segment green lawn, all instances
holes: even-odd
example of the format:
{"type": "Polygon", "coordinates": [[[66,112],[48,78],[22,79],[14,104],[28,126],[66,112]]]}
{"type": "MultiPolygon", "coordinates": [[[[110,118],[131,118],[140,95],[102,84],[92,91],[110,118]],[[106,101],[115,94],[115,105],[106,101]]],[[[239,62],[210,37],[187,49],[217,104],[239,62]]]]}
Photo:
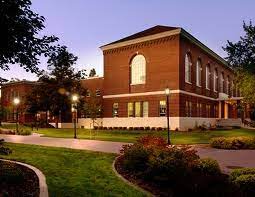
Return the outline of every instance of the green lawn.
{"type": "Polygon", "coordinates": [[[92,196],[143,196],[143,194],[129,186],[117,177],[112,170],[112,163],[116,155],[112,154],[98,153],[100,152],[83,151],[60,148],[52,148],[40,146],[15,144],[8,143],[7,146],[13,150],[12,154],[8,156],[0,156],[2,158],[10,159],[24,162],[33,165],[42,171],[46,177],[50,196],[59,197],[69,197],[92,196]]]}
{"type": "MultiPolygon", "coordinates": [[[[234,129],[232,130],[221,130],[207,131],[195,132],[197,131],[189,132],[181,132],[171,131],[171,139],[174,144],[203,144],[208,143],[212,137],[218,137],[223,136],[227,137],[240,136],[251,136],[255,137],[255,130],[243,129],[234,129]]],[[[167,132],[165,131],[124,131],[112,130],[114,131],[100,130],[78,129],[78,138],[83,139],[91,139],[108,141],[131,142],[135,142],[138,137],[145,135],[155,135],[160,136],[167,137],[167,132]]],[[[73,133],[74,133],[73,129],[57,129],[53,128],[49,129],[44,129],[42,128],[35,132],[43,134],[48,137],[71,138],[73,138],[73,133]]],[[[15,129],[15,125],[5,125],[6,128],[11,128],[15,129]]],[[[31,130],[31,128],[26,127],[22,128],[31,130]]]]}

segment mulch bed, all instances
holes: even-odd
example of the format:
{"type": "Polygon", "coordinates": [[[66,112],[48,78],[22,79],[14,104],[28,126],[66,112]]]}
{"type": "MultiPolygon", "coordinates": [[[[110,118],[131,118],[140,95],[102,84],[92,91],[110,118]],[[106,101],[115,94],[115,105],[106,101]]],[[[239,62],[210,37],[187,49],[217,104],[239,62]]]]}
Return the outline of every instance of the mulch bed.
{"type": "Polygon", "coordinates": [[[136,185],[142,188],[147,191],[148,191],[155,196],[161,196],[163,197],[168,196],[172,196],[171,194],[173,193],[171,189],[168,187],[163,187],[163,186],[159,188],[157,185],[152,182],[146,181],[146,182],[140,178],[128,172],[122,168],[123,157],[121,156],[119,156],[116,160],[115,165],[116,166],[114,166],[118,173],[124,177],[126,179],[135,185],[136,185]]]}
{"type": "MultiPolygon", "coordinates": [[[[23,178],[22,181],[17,181],[17,183],[8,183],[4,181],[1,181],[0,184],[0,197],[38,197],[39,195],[40,190],[39,189],[39,180],[37,176],[34,171],[24,166],[18,164],[12,163],[11,164],[14,168],[12,169],[16,170],[20,170],[23,178]]],[[[5,161],[0,161],[0,168],[2,164],[3,165],[4,162],[7,163],[9,162],[5,161]]],[[[1,175],[1,170],[0,172],[0,177],[1,175]]]]}

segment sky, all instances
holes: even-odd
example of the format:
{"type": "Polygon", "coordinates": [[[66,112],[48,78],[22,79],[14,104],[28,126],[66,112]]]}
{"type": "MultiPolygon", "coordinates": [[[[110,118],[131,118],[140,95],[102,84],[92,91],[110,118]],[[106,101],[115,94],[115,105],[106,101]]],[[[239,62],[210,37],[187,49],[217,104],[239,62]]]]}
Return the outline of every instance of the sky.
{"type": "MultiPolygon", "coordinates": [[[[226,46],[227,40],[236,42],[243,33],[242,22],[252,20],[255,25],[255,0],[188,0],[32,0],[32,9],[46,18],[45,25],[45,29],[39,34],[46,35],[55,35],[60,38],[59,44],[67,46],[70,52],[74,53],[79,58],[77,62],[76,69],[88,69],[95,68],[99,76],[103,76],[103,58],[102,51],[98,48],[103,45],[151,27],[156,25],[177,26],[183,28],[224,58],[226,55],[221,46],[226,46]]],[[[34,74],[28,73],[17,65],[11,65],[11,70],[6,72],[0,71],[0,77],[9,78],[15,78],[31,80],[37,80],[34,74]]],[[[44,69],[47,67],[45,59],[41,59],[41,63],[39,67],[44,69]]]]}

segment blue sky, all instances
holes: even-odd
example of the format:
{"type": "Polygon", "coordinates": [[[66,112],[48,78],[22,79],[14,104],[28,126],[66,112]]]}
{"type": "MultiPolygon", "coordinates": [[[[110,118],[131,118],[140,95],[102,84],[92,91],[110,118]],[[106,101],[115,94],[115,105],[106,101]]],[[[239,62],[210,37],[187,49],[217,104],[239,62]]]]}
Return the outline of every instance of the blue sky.
{"type": "MultiPolygon", "coordinates": [[[[38,13],[46,18],[45,29],[42,33],[49,35],[54,34],[60,38],[60,43],[68,46],[69,50],[79,57],[76,68],[79,69],[84,68],[88,70],[94,66],[98,74],[103,76],[103,55],[99,48],[100,46],[145,29],[157,25],[177,26],[182,27],[205,44],[210,48],[223,57],[226,55],[222,49],[227,40],[237,41],[242,33],[242,20],[248,21],[251,20],[255,23],[255,0],[213,0],[209,1],[203,0],[120,0],[55,0],[32,0],[32,8],[38,13]]],[[[27,73],[16,65],[9,71],[5,72],[1,71],[0,76],[9,78],[14,77],[22,79],[35,80],[35,75],[27,73]]],[[[46,68],[46,63],[43,59],[40,68],[46,68]]]]}

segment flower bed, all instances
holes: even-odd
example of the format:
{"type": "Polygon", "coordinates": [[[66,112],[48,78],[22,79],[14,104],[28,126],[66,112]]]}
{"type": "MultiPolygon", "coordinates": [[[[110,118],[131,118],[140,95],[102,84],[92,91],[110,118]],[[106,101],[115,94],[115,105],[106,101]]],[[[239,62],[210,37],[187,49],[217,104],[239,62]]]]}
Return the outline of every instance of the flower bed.
{"type": "Polygon", "coordinates": [[[195,150],[194,150],[187,146],[177,147],[171,146],[167,146],[165,140],[159,137],[154,137],[148,136],[139,139],[135,144],[123,146],[122,154],[115,163],[116,170],[125,178],[157,196],[229,196],[233,197],[237,196],[241,196],[245,193],[244,190],[240,190],[236,183],[230,179],[228,175],[222,174],[217,161],[208,158],[206,159],[200,159],[195,150]]]}
{"type": "Polygon", "coordinates": [[[230,138],[222,137],[218,137],[216,138],[212,138],[210,143],[212,147],[222,149],[255,149],[255,138],[253,137],[228,137],[230,138]]]}
{"type": "Polygon", "coordinates": [[[34,171],[24,166],[23,166],[5,161],[0,161],[0,196],[18,196],[25,196],[38,197],[39,195],[39,181],[37,176],[34,172],[34,171]]]}

